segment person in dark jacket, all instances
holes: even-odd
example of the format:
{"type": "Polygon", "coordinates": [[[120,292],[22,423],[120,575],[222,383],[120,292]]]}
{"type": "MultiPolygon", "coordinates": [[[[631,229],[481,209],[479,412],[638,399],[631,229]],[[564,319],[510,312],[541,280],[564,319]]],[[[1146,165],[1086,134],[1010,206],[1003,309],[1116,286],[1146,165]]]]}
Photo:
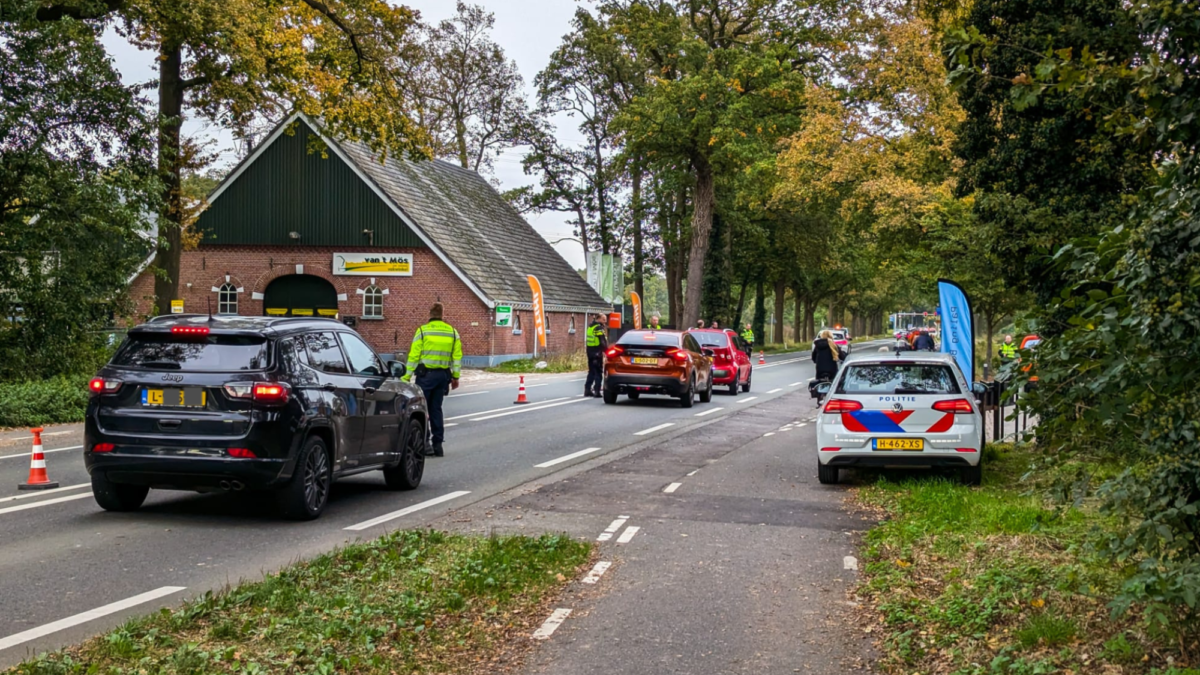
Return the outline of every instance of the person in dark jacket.
{"type": "Polygon", "coordinates": [[[922,331],[916,338],[913,345],[914,349],[920,351],[936,351],[936,345],[932,336],[926,331],[922,331]]]}
{"type": "Polygon", "coordinates": [[[813,342],[812,359],[816,365],[816,374],[817,380],[832,380],[836,376],[841,358],[839,351],[829,330],[820,332],[818,339],[813,342]]]}

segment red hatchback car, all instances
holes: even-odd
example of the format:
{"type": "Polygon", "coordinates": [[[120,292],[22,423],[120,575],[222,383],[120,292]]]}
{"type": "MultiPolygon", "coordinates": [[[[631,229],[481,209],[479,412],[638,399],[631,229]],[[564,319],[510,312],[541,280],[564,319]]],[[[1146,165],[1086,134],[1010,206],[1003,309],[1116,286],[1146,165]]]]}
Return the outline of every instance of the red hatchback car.
{"type": "Polygon", "coordinates": [[[694,329],[687,332],[699,342],[707,354],[711,350],[714,386],[725,386],[729,388],[729,393],[736,396],[739,390],[746,392],[751,391],[752,363],[749,353],[749,349],[734,330],[728,329],[694,329]]]}

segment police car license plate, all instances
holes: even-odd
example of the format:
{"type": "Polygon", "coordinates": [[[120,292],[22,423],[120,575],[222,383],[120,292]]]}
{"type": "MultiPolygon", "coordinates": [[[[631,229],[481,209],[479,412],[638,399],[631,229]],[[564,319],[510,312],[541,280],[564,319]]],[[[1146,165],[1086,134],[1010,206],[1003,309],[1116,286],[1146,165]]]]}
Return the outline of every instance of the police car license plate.
{"type": "Polygon", "coordinates": [[[874,440],[874,450],[923,451],[923,439],[880,438],[874,440]]]}
{"type": "Polygon", "coordinates": [[[196,387],[187,388],[143,389],[141,393],[141,402],[143,406],[154,407],[176,407],[199,408],[206,407],[206,393],[202,388],[196,387]]]}
{"type": "Polygon", "coordinates": [[[636,365],[657,365],[659,359],[647,357],[636,357],[631,360],[636,365]]]}

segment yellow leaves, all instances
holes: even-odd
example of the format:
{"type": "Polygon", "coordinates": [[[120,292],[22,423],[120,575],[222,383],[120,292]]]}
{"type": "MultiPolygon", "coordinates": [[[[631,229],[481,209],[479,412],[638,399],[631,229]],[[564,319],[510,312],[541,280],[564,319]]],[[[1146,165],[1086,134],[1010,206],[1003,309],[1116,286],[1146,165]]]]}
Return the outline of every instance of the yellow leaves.
{"type": "Polygon", "coordinates": [[[1039,609],[1043,608],[1046,604],[1044,599],[1040,598],[1037,598],[1030,603],[1032,607],[1039,609]]]}
{"type": "Polygon", "coordinates": [[[901,559],[897,559],[893,562],[899,567],[903,569],[911,567],[912,563],[901,559]]]}
{"type": "Polygon", "coordinates": [[[716,136],[715,135],[710,138],[708,144],[710,147],[716,144],[717,140],[718,140],[716,136]]]}
{"type": "Polygon", "coordinates": [[[701,101],[705,101],[707,98],[707,92],[705,92],[701,94],[699,98],[701,101]]]}
{"type": "Polygon", "coordinates": [[[1012,84],[1016,86],[1020,86],[1029,85],[1033,83],[1033,81],[1027,73],[1021,73],[1016,76],[1012,78],[1012,84]]]}

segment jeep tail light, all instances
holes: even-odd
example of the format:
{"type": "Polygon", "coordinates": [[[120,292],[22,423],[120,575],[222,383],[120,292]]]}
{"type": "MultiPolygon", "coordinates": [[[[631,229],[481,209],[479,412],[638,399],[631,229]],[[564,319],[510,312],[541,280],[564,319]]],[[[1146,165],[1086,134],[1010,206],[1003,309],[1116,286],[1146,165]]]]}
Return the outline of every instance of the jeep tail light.
{"type": "Polygon", "coordinates": [[[171,328],[171,334],[177,335],[206,336],[210,334],[210,328],[206,326],[175,326],[171,328]]]}
{"type": "Polygon", "coordinates": [[[624,353],[624,348],[620,346],[611,346],[606,352],[607,358],[615,358],[619,356],[624,353]]]}
{"type": "Polygon", "coordinates": [[[667,350],[666,354],[678,362],[685,362],[688,358],[688,354],[686,351],[679,348],[672,347],[667,350]]]}
{"type": "Polygon", "coordinates": [[[956,399],[950,400],[937,401],[933,404],[932,408],[937,411],[946,413],[963,414],[973,414],[974,410],[968,399],[956,399]]]}
{"type": "Polygon", "coordinates": [[[258,383],[254,385],[253,394],[253,398],[255,401],[271,403],[282,403],[288,401],[288,389],[286,385],[278,383],[258,383]]]}
{"type": "Polygon", "coordinates": [[[862,404],[856,401],[841,399],[830,399],[826,404],[823,412],[826,414],[837,414],[849,412],[859,411],[863,409],[862,404]]]}
{"type": "Polygon", "coordinates": [[[251,459],[257,458],[256,454],[250,450],[245,448],[229,448],[227,452],[229,456],[234,458],[251,459]]]}
{"type": "Polygon", "coordinates": [[[99,443],[92,446],[92,451],[98,453],[105,453],[112,452],[115,448],[114,444],[110,443],[99,443]]]}
{"type": "Polygon", "coordinates": [[[97,377],[92,379],[89,383],[89,391],[93,394],[103,394],[116,392],[121,386],[122,382],[118,380],[106,379],[97,377]]]}

